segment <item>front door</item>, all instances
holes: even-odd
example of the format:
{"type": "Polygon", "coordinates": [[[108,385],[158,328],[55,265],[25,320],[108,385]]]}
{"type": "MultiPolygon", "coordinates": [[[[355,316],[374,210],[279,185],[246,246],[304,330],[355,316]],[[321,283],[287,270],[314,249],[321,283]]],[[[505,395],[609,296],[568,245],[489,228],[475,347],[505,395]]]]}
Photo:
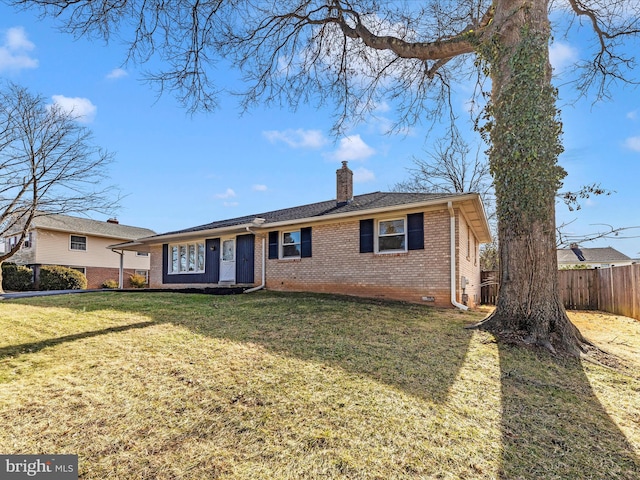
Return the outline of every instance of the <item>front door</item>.
{"type": "Polygon", "coordinates": [[[220,274],[219,281],[227,283],[236,283],[236,257],[235,238],[222,238],[222,245],[220,251],[221,258],[220,259],[220,274]]]}

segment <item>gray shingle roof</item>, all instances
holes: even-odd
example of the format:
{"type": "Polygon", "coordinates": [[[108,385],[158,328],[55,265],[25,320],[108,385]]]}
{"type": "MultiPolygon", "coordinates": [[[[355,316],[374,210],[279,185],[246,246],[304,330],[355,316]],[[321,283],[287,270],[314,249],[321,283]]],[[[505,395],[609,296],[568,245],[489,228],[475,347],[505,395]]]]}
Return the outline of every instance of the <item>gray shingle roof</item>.
{"type": "Polygon", "coordinates": [[[396,206],[407,205],[441,198],[456,197],[460,194],[432,193],[407,193],[385,192],[376,192],[355,196],[351,202],[339,206],[335,199],[316,203],[244,216],[210,223],[186,229],[163,233],[162,235],[170,235],[197,232],[251,223],[256,218],[266,219],[264,224],[308,218],[321,217],[328,215],[355,212],[396,206]]]}
{"type": "Polygon", "coordinates": [[[32,228],[37,228],[68,232],[89,235],[126,240],[130,240],[155,235],[155,232],[149,229],[124,225],[78,217],[59,214],[53,214],[49,215],[43,215],[35,217],[32,222],[32,228]]]}
{"type": "Polygon", "coordinates": [[[631,261],[632,259],[626,255],[618,251],[611,247],[607,247],[603,248],[580,248],[585,258],[585,262],[580,262],[571,249],[557,249],[557,255],[558,263],[565,264],[583,263],[588,264],[589,262],[600,263],[612,263],[624,261],[631,261]]]}

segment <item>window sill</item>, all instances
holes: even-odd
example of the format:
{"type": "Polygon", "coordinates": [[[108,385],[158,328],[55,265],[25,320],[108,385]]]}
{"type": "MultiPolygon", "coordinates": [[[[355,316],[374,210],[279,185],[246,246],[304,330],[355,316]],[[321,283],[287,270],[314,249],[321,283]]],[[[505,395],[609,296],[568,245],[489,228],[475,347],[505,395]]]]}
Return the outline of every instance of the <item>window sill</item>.
{"type": "Polygon", "coordinates": [[[408,256],[408,251],[389,251],[387,252],[375,252],[376,257],[377,256],[408,256]]]}

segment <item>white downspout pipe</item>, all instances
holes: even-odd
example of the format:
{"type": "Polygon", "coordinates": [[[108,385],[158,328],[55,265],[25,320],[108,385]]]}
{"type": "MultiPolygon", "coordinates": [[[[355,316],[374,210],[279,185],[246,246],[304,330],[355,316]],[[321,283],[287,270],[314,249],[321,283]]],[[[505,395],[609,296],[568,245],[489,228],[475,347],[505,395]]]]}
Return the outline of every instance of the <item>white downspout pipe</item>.
{"type": "Polygon", "coordinates": [[[258,286],[246,290],[242,293],[251,293],[259,290],[265,288],[266,278],[266,260],[265,256],[266,252],[266,240],[265,235],[258,235],[249,228],[251,227],[246,227],[247,231],[253,234],[261,237],[262,241],[262,259],[261,280],[261,284],[258,286]]]}
{"type": "Polygon", "coordinates": [[[119,289],[123,289],[124,279],[123,280],[124,274],[124,250],[119,251],[119,252],[113,249],[111,250],[119,255],[120,255],[119,264],[119,289]]]}
{"type": "Polygon", "coordinates": [[[451,275],[450,273],[451,280],[451,284],[450,288],[451,292],[451,301],[452,305],[463,311],[467,311],[468,307],[458,302],[456,296],[456,247],[455,226],[456,228],[455,219],[455,213],[451,201],[448,201],[447,205],[450,215],[450,237],[451,275]]]}

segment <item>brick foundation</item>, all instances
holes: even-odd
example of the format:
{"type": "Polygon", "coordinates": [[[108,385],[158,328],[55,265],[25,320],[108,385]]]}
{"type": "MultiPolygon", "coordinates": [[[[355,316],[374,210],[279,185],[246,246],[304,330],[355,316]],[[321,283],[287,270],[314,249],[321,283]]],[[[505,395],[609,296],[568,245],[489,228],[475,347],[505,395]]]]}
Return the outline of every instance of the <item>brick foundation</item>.
{"type": "MultiPolygon", "coordinates": [[[[102,288],[103,283],[108,280],[113,280],[118,283],[119,275],[119,268],[90,267],[86,267],[86,275],[88,283],[87,288],[91,289],[96,288],[102,288]]],[[[135,269],[124,269],[124,288],[132,287],[129,282],[129,277],[135,274],[135,269]]]]}

